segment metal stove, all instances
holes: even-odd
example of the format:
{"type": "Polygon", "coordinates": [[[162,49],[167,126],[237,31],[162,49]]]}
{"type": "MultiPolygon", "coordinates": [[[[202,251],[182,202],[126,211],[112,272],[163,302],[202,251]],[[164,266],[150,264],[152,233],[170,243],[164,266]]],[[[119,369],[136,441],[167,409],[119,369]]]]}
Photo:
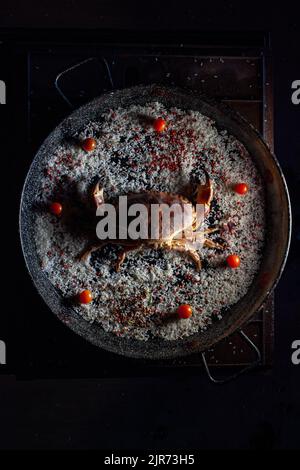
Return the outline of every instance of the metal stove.
{"type": "MultiPolygon", "coordinates": [[[[14,88],[19,90],[14,99],[16,109],[21,107],[20,115],[16,119],[24,133],[28,146],[27,160],[20,167],[19,182],[20,186],[36,150],[52,129],[74,109],[106,91],[141,84],[159,83],[168,86],[180,86],[210,95],[229,104],[247,118],[263,135],[268,144],[273,148],[272,90],[269,38],[262,34],[157,33],[145,32],[141,41],[140,34],[120,32],[80,31],[59,31],[14,33],[4,39],[4,46],[14,88]]],[[[37,294],[32,286],[28,308],[33,312],[37,307],[39,319],[35,318],[31,321],[20,320],[20,335],[18,339],[18,349],[27,345],[25,354],[14,359],[18,377],[70,376],[74,377],[165,374],[175,370],[197,374],[200,366],[206,370],[210,379],[217,382],[227,380],[246,370],[256,366],[265,367],[272,365],[274,300],[272,294],[255,317],[242,329],[203,353],[175,360],[151,362],[118,357],[87,344],[53,319],[46,306],[34,300],[37,294]],[[46,324],[42,339],[40,328],[46,324]]]]}

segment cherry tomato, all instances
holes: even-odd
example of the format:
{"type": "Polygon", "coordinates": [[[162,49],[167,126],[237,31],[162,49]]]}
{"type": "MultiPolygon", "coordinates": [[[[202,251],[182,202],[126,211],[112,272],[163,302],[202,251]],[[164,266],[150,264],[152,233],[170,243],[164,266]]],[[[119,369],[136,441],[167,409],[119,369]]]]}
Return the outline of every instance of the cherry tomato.
{"type": "Polygon", "coordinates": [[[52,214],[57,216],[61,215],[63,208],[61,203],[57,202],[52,202],[49,207],[50,211],[52,214]]]}
{"type": "Polygon", "coordinates": [[[93,151],[96,147],[97,144],[95,139],[90,137],[91,138],[88,138],[84,139],[81,143],[82,148],[87,152],[89,152],[93,151]]]}
{"type": "Polygon", "coordinates": [[[241,195],[245,195],[248,191],[248,185],[245,183],[239,183],[234,186],[234,190],[237,194],[241,195]]]}
{"type": "Polygon", "coordinates": [[[154,130],[158,132],[162,132],[166,129],[167,123],[164,119],[160,118],[158,118],[154,120],[153,124],[154,130]]]}
{"type": "Polygon", "coordinates": [[[240,265],[240,258],[239,256],[235,254],[230,254],[226,259],[227,264],[229,267],[234,269],[239,267],[240,265]]]}
{"type": "Polygon", "coordinates": [[[187,304],[182,304],[184,305],[180,305],[177,310],[177,314],[180,319],[187,319],[191,317],[192,315],[192,308],[191,306],[187,304]]]}
{"type": "Polygon", "coordinates": [[[84,290],[79,294],[78,298],[80,303],[84,304],[88,304],[88,303],[92,302],[93,299],[92,294],[90,290],[84,290]]]}

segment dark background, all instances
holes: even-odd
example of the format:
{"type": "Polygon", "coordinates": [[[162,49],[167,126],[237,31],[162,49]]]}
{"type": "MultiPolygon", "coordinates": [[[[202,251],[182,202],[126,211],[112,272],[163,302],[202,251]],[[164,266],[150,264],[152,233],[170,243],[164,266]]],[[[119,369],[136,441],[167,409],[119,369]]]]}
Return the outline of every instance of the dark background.
{"type": "MultiPolygon", "coordinates": [[[[299,386],[300,367],[291,364],[291,343],[300,337],[299,302],[298,298],[300,226],[299,191],[300,157],[299,106],[291,104],[291,83],[300,77],[300,21],[296,3],[268,4],[264,2],[189,2],[185,5],[178,2],[148,3],[87,0],[83,2],[63,1],[55,2],[2,2],[0,8],[0,28],[10,31],[16,28],[99,28],[132,31],[137,41],[146,31],[174,31],[179,39],[182,31],[270,31],[273,55],[274,85],[275,151],[286,176],[293,208],[294,226],[292,244],[286,268],[276,292],[274,365],[271,371],[243,376],[237,381],[221,386],[211,385],[203,373],[155,375],[146,371],[142,377],[17,380],[8,368],[1,367],[0,388],[0,448],[89,448],[112,449],[116,452],[120,449],[158,449],[279,448],[300,448],[299,428],[300,424],[299,386]]],[[[25,149],[22,145],[22,132],[13,122],[17,122],[23,109],[21,105],[10,112],[9,128],[5,129],[4,112],[1,108],[2,207],[2,232],[8,236],[8,242],[3,242],[2,318],[7,314],[11,316],[10,328],[0,322],[0,338],[7,341],[8,364],[26,354],[26,337],[22,342],[22,349],[11,351],[9,347],[11,337],[22,334],[22,325],[33,323],[42,309],[42,300],[32,294],[32,287],[21,257],[17,232],[16,209],[19,199],[19,182],[25,149]],[[14,310],[14,300],[16,296],[23,298],[23,309],[14,310]]],[[[75,360],[82,341],[62,326],[62,335],[52,346],[60,349],[60,342],[70,339],[70,356],[76,347],[75,360]]],[[[9,71],[2,69],[0,63],[0,78],[6,78],[9,71]]],[[[50,321],[58,321],[49,314],[49,318],[45,318],[45,329],[50,321]]]]}

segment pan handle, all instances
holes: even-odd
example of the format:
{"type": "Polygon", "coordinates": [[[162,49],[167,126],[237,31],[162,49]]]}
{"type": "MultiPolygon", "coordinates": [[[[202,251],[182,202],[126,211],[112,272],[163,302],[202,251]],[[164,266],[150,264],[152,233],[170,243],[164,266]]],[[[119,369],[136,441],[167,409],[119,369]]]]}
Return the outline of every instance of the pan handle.
{"type": "Polygon", "coordinates": [[[235,379],[241,375],[257,367],[261,362],[261,352],[251,339],[241,330],[239,330],[240,335],[242,336],[247,343],[251,346],[254,351],[256,355],[256,359],[249,365],[248,365],[237,372],[233,374],[223,378],[217,378],[213,375],[209,366],[206,359],[205,352],[201,352],[203,364],[205,368],[207,374],[210,381],[216,384],[223,384],[231,381],[235,379]]]}
{"type": "Polygon", "coordinates": [[[107,83],[110,85],[111,89],[114,89],[114,85],[112,76],[109,64],[105,57],[91,57],[79,62],[74,65],[69,67],[61,72],[57,75],[54,84],[56,89],[59,94],[68,105],[68,106],[73,109],[79,106],[74,103],[73,101],[64,90],[61,84],[61,80],[67,75],[84,66],[90,63],[96,63],[98,69],[101,63],[104,67],[106,74],[107,83]]]}

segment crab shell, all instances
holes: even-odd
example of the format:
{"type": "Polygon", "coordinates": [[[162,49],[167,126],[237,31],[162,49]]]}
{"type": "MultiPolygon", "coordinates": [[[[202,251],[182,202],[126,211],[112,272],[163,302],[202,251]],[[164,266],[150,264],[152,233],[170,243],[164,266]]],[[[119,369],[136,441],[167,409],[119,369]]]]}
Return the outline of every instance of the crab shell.
{"type": "MultiPolygon", "coordinates": [[[[197,220],[197,213],[195,205],[185,196],[165,192],[149,191],[138,193],[129,193],[127,196],[127,206],[129,207],[135,204],[140,204],[147,208],[148,227],[151,228],[151,205],[159,205],[159,236],[152,240],[150,230],[147,239],[141,239],[134,243],[145,244],[153,244],[157,245],[161,242],[170,241],[184,231],[189,233],[198,229],[203,220],[197,220]],[[170,229],[167,237],[164,236],[162,221],[163,212],[162,205],[169,207],[179,206],[182,214],[185,205],[189,205],[191,212],[191,216],[182,218],[180,226],[176,226],[175,221],[174,212],[170,211],[170,229]]],[[[204,216],[207,215],[210,209],[210,204],[213,197],[213,188],[212,181],[205,172],[206,178],[205,184],[199,185],[196,190],[196,204],[203,205],[204,209],[204,216]]],[[[93,190],[93,201],[98,209],[104,202],[103,189],[98,181],[93,190]]],[[[117,205],[117,221],[119,221],[119,205],[117,205]]],[[[125,244],[126,240],[121,239],[118,243],[125,244]]]]}
{"type": "MultiPolygon", "coordinates": [[[[162,248],[187,253],[193,260],[198,270],[201,269],[201,262],[199,254],[191,238],[187,239],[185,235],[185,231],[190,234],[195,232],[201,224],[202,220],[198,220],[196,208],[189,199],[181,195],[164,192],[150,191],[127,195],[127,207],[137,204],[142,204],[147,210],[147,214],[148,230],[151,229],[151,206],[154,204],[159,205],[159,221],[158,228],[159,232],[155,239],[151,239],[151,233],[148,233],[148,238],[142,238],[135,240],[129,238],[123,239],[103,240],[92,246],[84,252],[81,258],[87,262],[92,252],[97,250],[109,243],[121,245],[123,249],[118,258],[116,269],[119,270],[125,258],[127,252],[139,249],[144,246],[155,248],[162,248]],[[168,235],[164,236],[162,220],[163,211],[160,205],[164,205],[170,208],[174,205],[180,206],[181,213],[187,203],[191,207],[190,218],[182,217],[179,226],[176,226],[174,212],[170,211],[170,225],[168,235]]],[[[206,179],[204,185],[198,185],[195,195],[195,203],[200,204],[204,206],[204,217],[208,214],[213,196],[213,187],[212,182],[207,173],[205,173],[206,179]]],[[[103,189],[98,181],[93,190],[93,201],[98,209],[104,202],[103,189]]],[[[217,229],[209,229],[200,233],[201,243],[212,248],[223,248],[214,242],[205,238],[203,234],[215,231],[217,229]]],[[[117,213],[117,221],[119,221],[119,205],[116,205],[117,213]]],[[[119,233],[119,227],[117,227],[117,233],[119,233]]]]}
{"type": "MultiPolygon", "coordinates": [[[[136,204],[141,204],[146,208],[147,218],[145,223],[148,228],[148,238],[144,239],[140,239],[135,242],[145,245],[153,245],[158,246],[165,243],[170,242],[175,238],[184,232],[189,233],[199,226],[197,223],[197,216],[195,208],[189,200],[183,196],[169,193],[152,191],[144,193],[130,194],[127,197],[127,204],[129,208],[136,204]],[[170,219],[170,225],[167,234],[164,228],[163,222],[164,212],[164,207],[169,211],[170,219]],[[175,213],[178,208],[179,214],[182,214],[187,205],[189,205],[190,212],[189,217],[180,217],[180,219],[176,219],[175,213]],[[157,226],[157,232],[155,238],[151,238],[151,229],[152,223],[157,226]],[[157,206],[158,210],[155,218],[152,219],[152,210],[153,206],[157,206]]],[[[119,213],[119,205],[117,208],[117,220],[119,213]]]]}

